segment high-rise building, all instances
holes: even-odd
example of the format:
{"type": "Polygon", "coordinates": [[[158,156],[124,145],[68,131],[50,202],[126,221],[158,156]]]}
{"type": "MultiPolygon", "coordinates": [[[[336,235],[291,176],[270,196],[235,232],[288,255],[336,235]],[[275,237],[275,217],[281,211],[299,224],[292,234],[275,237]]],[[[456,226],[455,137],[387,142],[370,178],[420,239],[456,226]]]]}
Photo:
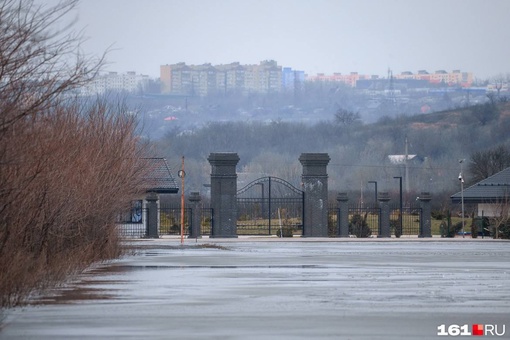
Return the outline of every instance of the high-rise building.
{"type": "Polygon", "coordinates": [[[250,93],[277,93],[281,91],[281,79],[282,75],[281,66],[278,66],[276,61],[270,60],[261,62],[257,65],[241,65],[237,62],[225,65],[212,66],[211,64],[195,65],[187,65],[184,63],[180,63],[172,65],[162,65],[160,68],[160,77],[162,85],[162,93],[195,96],[204,96],[218,94],[239,93],[243,94],[250,93]]]}
{"type": "Polygon", "coordinates": [[[136,74],[136,72],[129,72],[122,74],[115,72],[110,72],[99,76],[98,76],[89,83],[82,87],[80,90],[81,95],[92,95],[103,94],[110,91],[135,93],[140,91],[144,91],[149,81],[149,76],[140,74],[136,74]]]}
{"type": "Polygon", "coordinates": [[[292,68],[288,67],[284,67],[282,70],[282,91],[287,92],[293,92],[301,90],[303,86],[305,79],[305,75],[304,71],[293,70],[292,68]]]}

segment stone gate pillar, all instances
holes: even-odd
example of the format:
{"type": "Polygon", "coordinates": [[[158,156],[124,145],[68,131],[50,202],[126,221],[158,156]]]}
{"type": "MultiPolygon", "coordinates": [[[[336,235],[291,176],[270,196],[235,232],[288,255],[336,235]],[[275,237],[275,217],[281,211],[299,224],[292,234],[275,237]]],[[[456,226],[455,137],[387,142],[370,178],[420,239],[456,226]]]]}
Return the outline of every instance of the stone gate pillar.
{"type": "Polygon", "coordinates": [[[429,192],[421,192],[419,199],[421,205],[420,228],[420,232],[419,237],[424,238],[432,237],[431,230],[431,205],[430,207],[431,196],[429,192]]]}
{"type": "Polygon", "coordinates": [[[391,237],[390,218],[390,209],[389,204],[390,198],[388,192],[379,192],[378,197],[379,204],[380,210],[380,215],[379,220],[380,226],[379,225],[380,234],[377,236],[380,238],[386,238],[391,237]]]}
{"type": "Polygon", "coordinates": [[[337,235],[340,237],[349,237],[349,219],[348,212],[349,214],[348,202],[348,198],[347,193],[338,193],[336,200],[337,200],[338,204],[338,213],[337,220],[338,226],[337,235]]]}
{"type": "Polygon", "coordinates": [[[303,167],[302,178],[302,183],[305,194],[304,214],[303,223],[303,237],[328,237],[328,181],[327,166],[331,157],[326,153],[302,153],[299,159],[303,167]]]}
{"type": "Polygon", "coordinates": [[[191,192],[188,199],[190,203],[192,214],[191,222],[191,226],[188,238],[201,238],[201,219],[202,215],[201,202],[201,197],[199,192],[191,192]]]}
{"type": "Polygon", "coordinates": [[[158,202],[159,198],[156,193],[151,192],[147,195],[146,200],[147,201],[146,206],[147,210],[146,233],[146,238],[159,238],[158,229],[158,202]]]}
{"type": "Polygon", "coordinates": [[[235,153],[212,153],[207,157],[212,169],[211,174],[211,206],[213,210],[213,224],[211,234],[211,238],[233,238],[237,237],[237,179],[236,166],[239,161],[239,156],[235,153]]]}

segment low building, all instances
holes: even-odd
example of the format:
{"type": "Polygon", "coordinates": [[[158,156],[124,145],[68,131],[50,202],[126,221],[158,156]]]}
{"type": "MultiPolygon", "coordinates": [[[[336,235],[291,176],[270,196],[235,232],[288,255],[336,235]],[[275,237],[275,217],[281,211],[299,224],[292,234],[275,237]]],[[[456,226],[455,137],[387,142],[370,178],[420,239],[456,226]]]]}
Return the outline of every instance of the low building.
{"type": "Polygon", "coordinates": [[[475,204],[477,207],[477,216],[493,217],[510,216],[510,167],[500,172],[493,175],[451,196],[452,203],[461,204],[463,199],[465,204],[475,204]]]}
{"type": "MultiPolygon", "coordinates": [[[[146,236],[146,230],[148,214],[148,199],[151,195],[168,194],[176,194],[179,190],[165,158],[147,158],[147,162],[149,169],[146,176],[143,180],[143,184],[145,188],[145,194],[132,202],[131,209],[119,215],[118,221],[118,225],[121,235],[128,237],[142,237],[146,236]]],[[[158,217],[158,231],[160,222],[158,217]]],[[[158,208],[159,211],[159,200],[157,200],[158,208]]]]}

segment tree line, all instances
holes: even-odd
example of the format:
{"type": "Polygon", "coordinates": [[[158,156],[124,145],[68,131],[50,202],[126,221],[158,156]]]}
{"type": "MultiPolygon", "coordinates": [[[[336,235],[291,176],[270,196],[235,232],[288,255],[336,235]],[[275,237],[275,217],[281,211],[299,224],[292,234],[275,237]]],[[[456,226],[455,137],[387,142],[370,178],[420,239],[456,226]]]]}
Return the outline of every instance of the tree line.
{"type": "MultiPolygon", "coordinates": [[[[270,122],[210,122],[201,128],[191,131],[181,131],[178,127],[168,131],[164,137],[155,142],[156,150],[170,160],[176,160],[183,154],[186,158],[188,172],[189,190],[203,191],[203,184],[208,183],[210,170],[207,158],[211,152],[237,152],[241,158],[238,168],[239,172],[281,177],[293,183],[300,184],[301,166],[297,160],[302,152],[328,152],[331,158],[328,168],[330,190],[354,192],[359,197],[362,191],[372,190],[367,181],[378,181],[381,189],[395,193],[398,189],[393,176],[405,176],[405,165],[391,163],[388,155],[404,155],[407,141],[408,155],[418,155],[407,164],[410,181],[409,191],[415,192],[428,191],[441,196],[445,205],[450,195],[458,191],[459,159],[473,159],[473,165],[479,157],[477,153],[484,155],[489,151],[503,156],[503,150],[509,150],[510,106],[505,102],[496,102],[489,105],[483,104],[456,110],[413,116],[381,117],[378,122],[371,124],[362,124],[356,113],[341,109],[330,119],[312,125],[274,120],[270,122]],[[489,110],[487,117],[483,117],[482,110],[489,110]],[[495,146],[499,146],[498,150],[491,150],[495,146]]],[[[475,168],[470,166],[470,172],[466,178],[472,182],[478,179],[475,168]]],[[[500,169],[504,161],[494,168],[500,169]]],[[[485,167],[488,161],[482,160],[485,167]]]]}

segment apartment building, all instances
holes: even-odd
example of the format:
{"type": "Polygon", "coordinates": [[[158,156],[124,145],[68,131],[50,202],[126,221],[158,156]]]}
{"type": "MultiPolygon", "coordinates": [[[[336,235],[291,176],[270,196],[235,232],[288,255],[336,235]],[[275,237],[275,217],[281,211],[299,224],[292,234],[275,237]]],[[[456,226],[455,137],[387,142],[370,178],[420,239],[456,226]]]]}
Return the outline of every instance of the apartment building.
{"type": "Polygon", "coordinates": [[[314,76],[309,76],[305,79],[308,81],[314,81],[335,82],[340,82],[352,87],[356,87],[356,83],[358,80],[362,80],[375,79],[379,77],[377,76],[365,75],[361,75],[357,72],[352,72],[349,74],[344,75],[340,73],[335,73],[332,75],[326,75],[323,73],[319,73],[314,76]]]}
{"type": "Polygon", "coordinates": [[[285,92],[293,92],[297,90],[301,90],[305,79],[305,72],[303,71],[294,70],[289,67],[284,67],[282,70],[282,90],[285,92]]]}
{"type": "MultiPolygon", "coordinates": [[[[470,87],[473,82],[473,76],[471,72],[462,72],[459,70],[455,70],[451,72],[448,72],[444,70],[439,70],[433,73],[430,73],[425,70],[420,70],[414,74],[408,70],[398,75],[392,75],[393,79],[404,80],[424,80],[431,84],[445,84],[448,86],[453,86],[470,87]]],[[[320,73],[314,76],[309,76],[305,79],[308,81],[319,81],[340,82],[352,87],[356,87],[357,82],[361,80],[377,80],[379,77],[375,75],[361,75],[356,72],[352,72],[347,75],[343,75],[340,73],[335,73],[332,75],[327,75],[320,73]]]]}
{"type": "Polygon", "coordinates": [[[473,82],[473,74],[470,72],[462,72],[459,70],[453,70],[452,72],[448,72],[444,70],[438,70],[433,73],[429,73],[425,70],[420,70],[415,74],[409,71],[403,72],[399,75],[394,76],[395,79],[406,79],[425,80],[432,84],[444,84],[448,86],[453,86],[470,87],[473,82]]]}
{"type": "Polygon", "coordinates": [[[103,94],[109,92],[123,92],[136,93],[144,90],[149,82],[149,76],[140,74],[136,74],[136,72],[129,72],[122,74],[115,72],[110,72],[105,74],[97,76],[93,81],[80,88],[80,94],[85,96],[103,94]]]}
{"type": "Polygon", "coordinates": [[[278,66],[276,61],[270,60],[266,60],[257,65],[242,65],[238,62],[224,65],[214,65],[209,64],[197,65],[187,65],[182,62],[177,64],[160,66],[160,78],[162,85],[161,89],[162,93],[169,94],[197,96],[203,96],[219,94],[236,93],[244,94],[255,93],[277,93],[281,91],[281,87],[282,67],[278,66]]]}

